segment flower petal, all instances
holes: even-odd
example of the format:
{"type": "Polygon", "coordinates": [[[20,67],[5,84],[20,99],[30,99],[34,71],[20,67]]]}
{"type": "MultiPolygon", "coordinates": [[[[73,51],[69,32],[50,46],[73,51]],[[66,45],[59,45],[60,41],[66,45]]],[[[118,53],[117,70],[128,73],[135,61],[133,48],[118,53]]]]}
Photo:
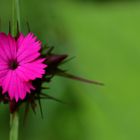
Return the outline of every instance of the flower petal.
{"type": "Polygon", "coordinates": [[[21,99],[23,100],[27,94],[28,93],[30,93],[30,90],[33,89],[34,89],[34,88],[31,83],[32,82],[25,82],[20,79],[15,72],[16,71],[10,70],[4,80],[2,84],[3,92],[3,94],[7,92],[8,92],[9,95],[11,100],[15,99],[17,102],[20,98],[21,99]]]}
{"type": "MultiPolygon", "coordinates": [[[[18,41],[18,47],[17,58],[19,62],[23,60],[23,61],[27,58],[32,56],[33,54],[34,58],[33,59],[35,59],[40,55],[38,54],[37,56],[37,54],[41,48],[41,45],[40,41],[37,41],[35,36],[31,33],[29,33],[23,40],[23,37],[19,37],[22,38],[22,41],[18,41]]],[[[28,60],[28,62],[32,61],[32,59],[30,60],[31,59],[27,59],[26,61],[28,60]]]]}
{"type": "Polygon", "coordinates": [[[14,38],[9,34],[10,35],[6,35],[5,33],[0,33],[0,53],[2,58],[7,62],[7,61],[15,58],[16,56],[16,42],[14,38]]]}

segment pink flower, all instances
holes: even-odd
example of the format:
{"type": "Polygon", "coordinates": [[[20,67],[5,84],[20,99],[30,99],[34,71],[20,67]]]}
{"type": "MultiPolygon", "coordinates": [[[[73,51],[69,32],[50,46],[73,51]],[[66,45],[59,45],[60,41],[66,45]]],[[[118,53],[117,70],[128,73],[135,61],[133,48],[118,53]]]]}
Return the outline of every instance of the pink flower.
{"type": "Polygon", "coordinates": [[[41,49],[41,45],[40,41],[37,41],[37,37],[36,37],[31,33],[29,33],[26,37],[22,34],[20,34],[17,40],[9,34],[10,35],[6,35],[5,33],[0,33],[0,85],[2,88],[2,92],[3,94],[8,93],[9,96],[11,100],[15,99],[17,101],[20,99],[24,99],[28,93],[35,89],[32,84],[32,81],[36,79],[37,78],[42,78],[42,77],[45,72],[44,68],[48,67],[46,66],[48,65],[43,64],[44,59],[43,58],[39,58],[40,54],[39,50],[41,49]]]}

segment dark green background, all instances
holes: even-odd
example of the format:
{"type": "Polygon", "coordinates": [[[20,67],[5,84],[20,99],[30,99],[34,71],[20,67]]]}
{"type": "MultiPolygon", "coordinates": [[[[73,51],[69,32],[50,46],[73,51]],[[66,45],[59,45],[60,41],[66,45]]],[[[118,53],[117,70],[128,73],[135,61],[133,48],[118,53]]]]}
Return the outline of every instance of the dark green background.
{"type": "MultiPolygon", "coordinates": [[[[28,21],[30,23],[31,29],[45,44],[46,40],[48,44],[56,47],[55,52],[69,53],[70,57],[75,56],[77,57],[63,67],[73,74],[101,81],[105,83],[104,87],[95,86],[73,81],[58,77],[54,78],[52,82],[49,86],[51,89],[45,92],[69,103],[71,105],[65,105],[50,101],[44,101],[43,103],[44,119],[42,120],[38,108],[36,116],[30,110],[28,117],[24,126],[23,127],[22,118],[23,114],[21,112],[20,136],[20,140],[140,140],[140,66],[140,3],[132,1],[130,2],[106,2],[80,1],[81,0],[73,1],[52,1],[52,2],[45,0],[21,0],[22,31],[26,33],[27,31],[25,22],[28,21]]],[[[9,118],[8,105],[0,105],[0,139],[8,140],[9,126],[9,118]]],[[[11,0],[0,0],[0,16],[2,20],[2,31],[8,32],[8,23],[11,18],[11,0]]]]}

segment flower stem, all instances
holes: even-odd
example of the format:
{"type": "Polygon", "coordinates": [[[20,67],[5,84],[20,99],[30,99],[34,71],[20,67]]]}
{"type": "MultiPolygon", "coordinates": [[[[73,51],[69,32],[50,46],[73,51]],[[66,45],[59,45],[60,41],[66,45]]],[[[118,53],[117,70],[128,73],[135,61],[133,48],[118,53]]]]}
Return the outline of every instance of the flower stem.
{"type": "MultiPolygon", "coordinates": [[[[20,29],[20,11],[19,0],[12,0],[12,17],[11,32],[12,36],[16,37],[17,36],[18,32],[20,29]]],[[[18,136],[19,124],[19,116],[18,111],[16,111],[10,114],[10,140],[18,140],[18,136]]]]}
{"type": "Polygon", "coordinates": [[[11,32],[13,36],[16,36],[18,32],[18,29],[19,27],[20,30],[20,11],[19,0],[12,0],[12,23],[11,32]],[[18,28],[17,27],[17,23],[18,24],[18,28]]]}
{"type": "Polygon", "coordinates": [[[18,131],[19,123],[19,119],[18,112],[13,112],[15,113],[11,113],[10,116],[10,140],[18,140],[18,131]]]}

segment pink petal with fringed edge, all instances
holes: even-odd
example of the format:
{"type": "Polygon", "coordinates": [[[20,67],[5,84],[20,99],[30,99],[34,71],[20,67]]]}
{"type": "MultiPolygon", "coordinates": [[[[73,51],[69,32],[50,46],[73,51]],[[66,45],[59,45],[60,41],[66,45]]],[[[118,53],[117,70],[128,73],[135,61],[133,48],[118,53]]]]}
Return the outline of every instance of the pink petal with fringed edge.
{"type": "Polygon", "coordinates": [[[23,52],[27,53],[25,52],[29,52],[26,54],[34,52],[38,52],[41,48],[41,43],[35,39],[37,38],[35,37],[34,36],[32,33],[30,33],[26,36],[25,37],[23,41],[20,41],[22,42],[18,44],[18,48],[17,57],[18,57],[23,54],[25,53],[23,52]]]}

